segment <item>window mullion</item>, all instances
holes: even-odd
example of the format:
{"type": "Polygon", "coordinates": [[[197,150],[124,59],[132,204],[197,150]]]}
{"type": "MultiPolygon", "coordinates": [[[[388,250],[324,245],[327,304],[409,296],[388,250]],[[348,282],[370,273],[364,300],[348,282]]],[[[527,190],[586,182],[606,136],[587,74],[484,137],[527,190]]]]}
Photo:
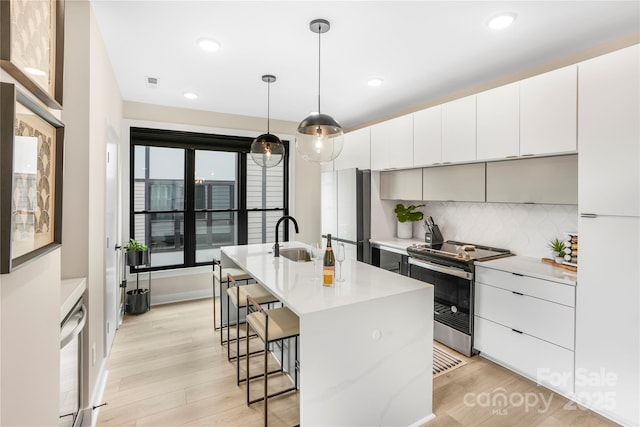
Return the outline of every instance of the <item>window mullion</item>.
{"type": "Polygon", "coordinates": [[[184,246],[185,266],[191,266],[195,265],[196,238],[195,211],[195,149],[185,149],[185,167],[184,186],[185,190],[184,199],[184,246]]]}

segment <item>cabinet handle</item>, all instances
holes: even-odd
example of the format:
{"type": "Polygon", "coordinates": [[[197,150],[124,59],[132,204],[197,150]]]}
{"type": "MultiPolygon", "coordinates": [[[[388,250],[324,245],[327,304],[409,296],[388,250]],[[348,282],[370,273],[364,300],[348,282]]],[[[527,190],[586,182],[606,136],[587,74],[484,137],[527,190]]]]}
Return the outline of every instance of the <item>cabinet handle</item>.
{"type": "Polygon", "coordinates": [[[509,155],[507,156],[504,157],[508,159],[514,158],[516,158],[519,156],[515,155],[509,155]]]}
{"type": "Polygon", "coordinates": [[[519,334],[523,334],[523,332],[512,328],[511,330],[514,332],[518,333],[519,334]]]}
{"type": "Polygon", "coordinates": [[[443,165],[447,165],[453,163],[449,161],[447,162],[442,162],[443,165]]]}
{"type": "Polygon", "coordinates": [[[512,293],[518,295],[522,296],[525,294],[517,292],[516,291],[512,291],[512,293]]]}
{"type": "Polygon", "coordinates": [[[521,155],[521,157],[528,157],[536,155],[534,154],[525,154],[521,155]]]}
{"type": "Polygon", "coordinates": [[[512,275],[523,277],[523,274],[513,272],[510,274],[514,274],[512,275]]]}
{"type": "Polygon", "coordinates": [[[580,216],[582,218],[597,218],[597,214],[587,213],[581,213],[580,216]]]}

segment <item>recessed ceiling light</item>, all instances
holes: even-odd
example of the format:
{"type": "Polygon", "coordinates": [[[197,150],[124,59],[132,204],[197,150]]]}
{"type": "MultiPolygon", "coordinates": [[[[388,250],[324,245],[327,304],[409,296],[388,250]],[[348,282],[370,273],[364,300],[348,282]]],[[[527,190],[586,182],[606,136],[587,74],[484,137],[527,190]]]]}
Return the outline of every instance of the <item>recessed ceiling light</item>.
{"type": "Polygon", "coordinates": [[[516,17],[516,13],[503,13],[493,17],[488,21],[487,26],[491,29],[496,30],[500,30],[504,29],[508,27],[515,21],[516,17]]]}
{"type": "Polygon", "coordinates": [[[206,38],[200,38],[197,43],[200,48],[205,51],[212,52],[219,50],[221,46],[220,43],[215,40],[206,38]]]}
{"type": "Polygon", "coordinates": [[[186,92],[182,95],[186,98],[191,100],[199,98],[198,97],[198,95],[194,93],[190,92],[186,92]]]}
{"type": "Polygon", "coordinates": [[[374,87],[380,86],[383,82],[383,79],[379,78],[373,78],[369,80],[367,82],[369,86],[374,87]]]}
{"type": "Polygon", "coordinates": [[[24,70],[28,73],[37,76],[44,76],[46,75],[45,71],[42,71],[42,70],[30,67],[24,67],[24,70]]]}

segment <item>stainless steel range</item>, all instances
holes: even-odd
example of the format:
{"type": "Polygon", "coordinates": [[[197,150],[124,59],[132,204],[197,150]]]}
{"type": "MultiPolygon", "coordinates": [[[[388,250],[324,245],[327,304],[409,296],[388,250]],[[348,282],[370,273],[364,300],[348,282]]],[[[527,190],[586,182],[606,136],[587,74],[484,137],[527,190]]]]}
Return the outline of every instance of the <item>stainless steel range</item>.
{"type": "Polygon", "coordinates": [[[447,241],[442,244],[430,247],[426,245],[414,245],[406,249],[409,256],[409,276],[434,285],[434,339],[466,355],[471,357],[473,345],[474,262],[500,258],[513,255],[509,250],[454,241],[447,241]]]}

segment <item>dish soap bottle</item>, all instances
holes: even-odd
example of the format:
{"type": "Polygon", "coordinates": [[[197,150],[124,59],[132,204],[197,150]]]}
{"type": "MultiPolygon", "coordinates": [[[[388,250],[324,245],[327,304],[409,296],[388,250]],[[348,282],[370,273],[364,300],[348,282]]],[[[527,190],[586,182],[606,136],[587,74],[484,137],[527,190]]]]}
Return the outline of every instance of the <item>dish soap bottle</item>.
{"type": "Polygon", "coordinates": [[[323,263],[323,285],[328,287],[332,286],[334,282],[335,270],[335,256],[332,249],[331,242],[331,235],[327,233],[327,245],[324,256],[323,263]]]}

